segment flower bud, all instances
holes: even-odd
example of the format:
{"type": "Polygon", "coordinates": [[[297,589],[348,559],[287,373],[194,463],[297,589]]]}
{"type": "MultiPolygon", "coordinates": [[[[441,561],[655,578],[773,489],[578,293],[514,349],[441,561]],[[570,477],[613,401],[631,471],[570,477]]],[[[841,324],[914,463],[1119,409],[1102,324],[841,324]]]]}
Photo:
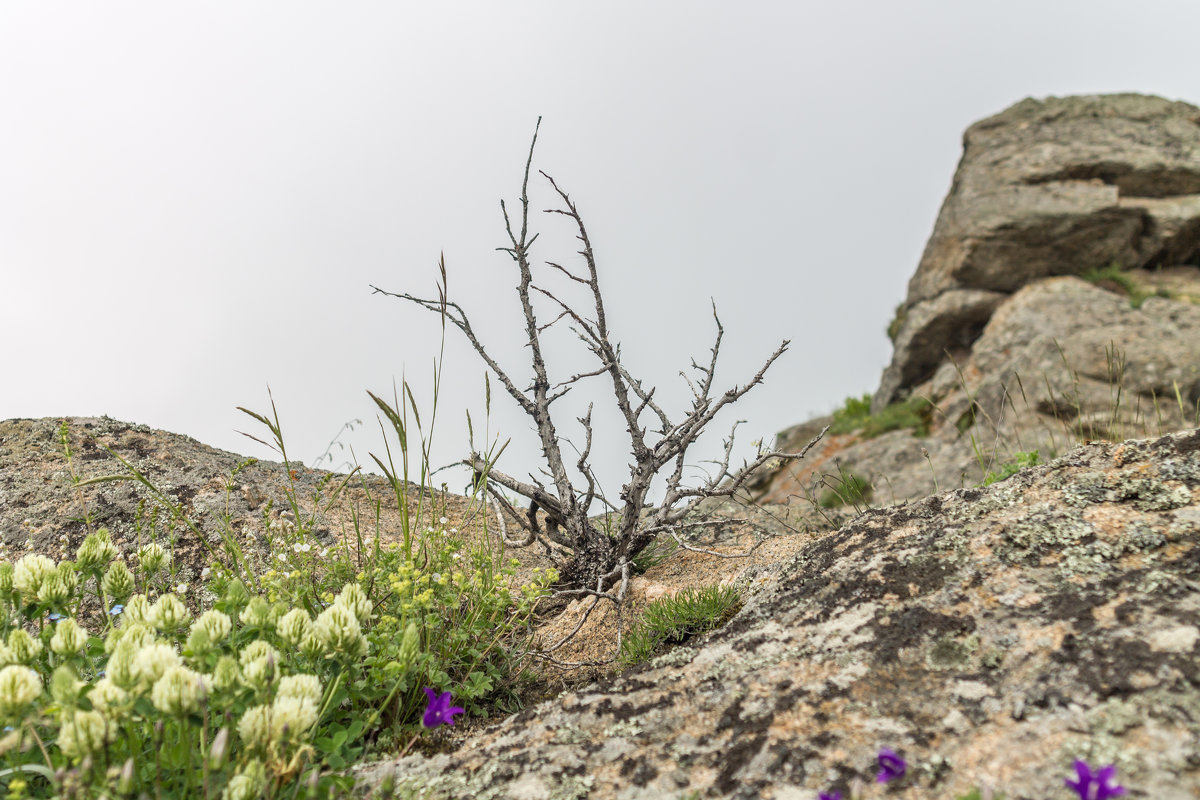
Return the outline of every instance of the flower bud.
{"type": "Polygon", "coordinates": [[[132,793],[134,786],[135,765],[134,760],[131,756],[126,761],[121,771],[117,786],[117,792],[123,795],[128,795],[132,793]]]}
{"type": "Polygon", "coordinates": [[[188,610],[181,600],[174,594],[165,594],[159,598],[150,610],[149,617],[155,627],[164,633],[170,634],[178,630],[187,624],[189,616],[188,610]]]}
{"type": "Polygon", "coordinates": [[[243,681],[237,661],[229,656],[220,656],[213,672],[213,685],[218,689],[223,690],[235,687],[243,681]]]}
{"type": "Polygon", "coordinates": [[[211,770],[219,770],[223,767],[229,748],[230,729],[227,727],[222,727],[218,732],[211,745],[208,756],[208,765],[211,770]]]}
{"type": "Polygon", "coordinates": [[[240,609],[246,604],[249,599],[249,594],[243,582],[239,579],[234,578],[227,586],[224,600],[231,608],[240,609]]]}
{"type": "Polygon", "coordinates": [[[141,548],[138,552],[139,569],[148,576],[152,576],[169,565],[170,558],[162,546],[155,542],[151,542],[141,548]]]}
{"type": "Polygon", "coordinates": [[[135,589],[133,575],[123,561],[115,561],[109,568],[102,579],[102,589],[107,596],[117,601],[124,601],[135,589]]]}
{"type": "Polygon", "coordinates": [[[71,667],[64,665],[58,667],[51,676],[50,693],[55,702],[64,707],[69,708],[75,707],[78,701],[79,691],[85,684],[79,680],[75,672],[71,667]]]}
{"type": "Polygon", "coordinates": [[[51,640],[50,647],[53,652],[61,656],[73,656],[84,649],[88,641],[88,635],[73,618],[66,618],[57,623],[54,635],[51,640]]]}
{"type": "Polygon", "coordinates": [[[240,614],[239,618],[245,627],[252,629],[264,629],[271,625],[271,607],[263,597],[254,597],[240,614]]]}
{"type": "Polygon", "coordinates": [[[13,582],[14,567],[9,561],[4,561],[0,563],[0,599],[12,599],[15,594],[13,582]]]}
{"type": "Polygon", "coordinates": [[[410,622],[406,627],[398,652],[397,660],[405,668],[411,666],[416,659],[420,652],[420,634],[418,625],[414,622],[410,622]]]}
{"type": "Polygon", "coordinates": [[[35,639],[23,629],[18,628],[11,631],[8,638],[8,647],[15,661],[19,664],[28,664],[36,659],[41,653],[43,649],[41,642],[35,639]]]}

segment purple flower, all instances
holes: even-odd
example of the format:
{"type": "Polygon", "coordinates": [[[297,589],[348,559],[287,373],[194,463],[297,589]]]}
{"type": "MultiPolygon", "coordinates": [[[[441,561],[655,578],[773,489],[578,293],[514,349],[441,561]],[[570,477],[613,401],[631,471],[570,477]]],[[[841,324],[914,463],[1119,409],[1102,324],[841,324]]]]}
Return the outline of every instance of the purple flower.
{"type": "Polygon", "coordinates": [[[430,687],[423,687],[428,699],[428,704],[423,717],[423,725],[428,728],[434,728],[442,724],[454,725],[454,714],[464,713],[464,708],[456,706],[451,706],[452,693],[448,691],[440,694],[430,687]]]}
{"type": "Polygon", "coordinates": [[[840,792],[836,791],[830,794],[824,793],[820,793],[818,800],[841,800],[842,796],[840,792]]]}
{"type": "Polygon", "coordinates": [[[880,771],[877,777],[877,782],[888,782],[894,779],[902,777],[905,773],[906,769],[906,762],[892,750],[887,748],[881,748],[878,755],[878,762],[880,767],[880,771]]]}
{"type": "Polygon", "coordinates": [[[1064,780],[1065,785],[1078,793],[1081,800],[1101,800],[1122,795],[1126,792],[1125,787],[1110,785],[1116,770],[1115,765],[1111,764],[1101,768],[1097,773],[1093,774],[1089,765],[1083,761],[1078,759],[1073,762],[1078,777],[1076,781],[1068,779],[1064,780]]]}

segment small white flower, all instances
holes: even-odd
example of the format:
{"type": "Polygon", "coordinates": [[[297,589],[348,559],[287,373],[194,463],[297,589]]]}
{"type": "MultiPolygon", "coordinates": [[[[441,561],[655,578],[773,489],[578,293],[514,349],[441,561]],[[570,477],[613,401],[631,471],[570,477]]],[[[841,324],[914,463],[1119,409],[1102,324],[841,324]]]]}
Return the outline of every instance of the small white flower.
{"type": "Polygon", "coordinates": [[[176,592],[180,594],[186,594],[188,589],[188,585],[185,581],[176,586],[176,592]]]}
{"type": "Polygon", "coordinates": [[[201,572],[201,579],[206,580],[210,577],[211,573],[211,567],[204,567],[201,572]]]}
{"type": "Polygon", "coordinates": [[[439,518],[439,524],[443,525],[443,526],[447,524],[449,520],[445,517],[443,516],[439,518]]]}

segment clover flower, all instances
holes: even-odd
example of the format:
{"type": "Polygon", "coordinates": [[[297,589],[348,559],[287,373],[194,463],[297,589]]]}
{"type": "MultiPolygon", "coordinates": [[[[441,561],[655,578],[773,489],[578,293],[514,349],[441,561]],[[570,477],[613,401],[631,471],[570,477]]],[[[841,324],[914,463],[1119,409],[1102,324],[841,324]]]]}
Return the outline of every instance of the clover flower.
{"type": "Polygon", "coordinates": [[[420,636],[418,624],[411,622],[406,627],[398,651],[397,661],[404,667],[410,666],[416,659],[420,651],[420,636]]]}
{"type": "Polygon", "coordinates": [[[167,669],[159,680],[154,684],[151,694],[152,703],[160,711],[171,716],[182,716],[198,709],[202,694],[207,695],[211,685],[208,678],[186,667],[176,666],[167,669]]]}
{"type": "Polygon", "coordinates": [[[92,710],[67,712],[62,715],[57,743],[62,752],[71,758],[78,758],[101,750],[106,742],[110,740],[115,732],[99,712],[92,710]]]}
{"type": "Polygon", "coordinates": [[[16,628],[9,633],[7,645],[12,654],[12,658],[19,664],[28,664],[37,658],[43,650],[43,645],[39,640],[35,639],[24,629],[16,628]]]}
{"type": "Polygon", "coordinates": [[[43,687],[42,681],[37,672],[27,667],[19,665],[8,665],[0,669],[0,718],[9,721],[22,718],[28,706],[41,695],[43,687]]]}
{"type": "Polygon", "coordinates": [[[87,696],[93,707],[109,718],[115,717],[120,709],[124,707],[129,697],[128,693],[114,682],[111,677],[106,675],[95,682],[87,696]]]}
{"type": "Polygon", "coordinates": [[[317,700],[306,696],[284,695],[276,697],[271,707],[271,733],[272,741],[277,744],[294,742],[304,737],[318,720],[317,700]]]}
{"type": "Polygon", "coordinates": [[[85,571],[96,570],[108,564],[116,556],[116,548],[112,543],[109,531],[102,527],[98,532],[90,534],[84,539],[76,552],[76,564],[79,569],[85,571]]]}
{"type": "Polygon", "coordinates": [[[265,766],[259,760],[252,760],[244,766],[240,772],[229,781],[222,793],[221,800],[256,800],[261,796],[267,781],[265,766]]]}
{"type": "Polygon", "coordinates": [[[165,643],[160,642],[143,646],[135,655],[133,661],[133,670],[140,682],[147,686],[152,686],[170,669],[181,665],[181,659],[172,646],[165,643]]]}
{"type": "Polygon", "coordinates": [[[336,602],[318,614],[314,631],[329,652],[352,657],[362,656],[366,649],[366,643],[356,614],[343,604],[336,602]]]}
{"type": "Polygon", "coordinates": [[[123,639],[117,643],[109,657],[105,667],[105,677],[112,681],[115,685],[124,690],[132,690],[138,682],[138,673],[134,666],[135,657],[141,646],[129,639],[123,639]]]}
{"type": "Polygon", "coordinates": [[[254,629],[263,629],[271,626],[271,609],[269,604],[263,597],[254,597],[240,614],[239,618],[246,627],[254,629]]]}
{"type": "Polygon", "coordinates": [[[302,655],[311,660],[315,660],[324,656],[326,651],[323,640],[317,635],[315,631],[310,631],[304,635],[298,646],[298,650],[302,655]]]}
{"type": "Polygon", "coordinates": [[[236,660],[229,656],[221,656],[213,670],[212,680],[215,687],[222,690],[232,688],[238,685],[242,679],[241,671],[236,660]]]}
{"type": "Polygon", "coordinates": [[[38,601],[44,604],[57,607],[66,603],[73,595],[77,582],[73,571],[55,570],[54,572],[46,575],[39,587],[37,594],[38,601]]]}
{"type": "Polygon", "coordinates": [[[297,607],[288,612],[279,619],[276,626],[276,632],[285,644],[295,647],[312,631],[312,621],[307,612],[297,607]]]}
{"type": "Polygon", "coordinates": [[[29,553],[17,561],[13,568],[13,586],[23,599],[30,601],[36,599],[42,583],[49,575],[55,573],[55,565],[52,560],[40,554],[29,553]]]}
{"type": "Polygon", "coordinates": [[[265,640],[258,639],[246,646],[239,655],[239,659],[243,667],[252,662],[257,660],[269,658],[278,661],[279,659],[279,654],[277,650],[265,640]]]}
{"type": "Polygon", "coordinates": [[[465,710],[461,707],[450,705],[452,698],[452,692],[437,693],[433,688],[423,687],[428,699],[428,704],[423,716],[422,723],[426,728],[435,728],[442,724],[454,725],[454,714],[464,713],[465,710]]]}
{"type": "Polygon", "coordinates": [[[366,596],[360,586],[356,583],[347,583],[335,600],[335,604],[341,604],[353,612],[360,624],[368,622],[373,608],[373,604],[366,596]]]}
{"type": "Polygon", "coordinates": [[[0,667],[2,667],[18,663],[15,656],[7,645],[3,640],[0,640],[0,667]]]}
{"type": "Polygon", "coordinates": [[[123,561],[118,560],[113,562],[103,577],[101,584],[103,592],[108,596],[120,601],[127,599],[135,588],[133,575],[123,561]]]}
{"type": "Polygon", "coordinates": [[[202,614],[193,625],[193,629],[200,628],[208,635],[210,641],[218,643],[225,639],[232,630],[232,620],[224,613],[215,609],[210,609],[202,614]]]}
{"type": "Polygon", "coordinates": [[[87,645],[88,635],[73,618],[65,618],[55,626],[55,632],[50,642],[50,649],[56,654],[62,656],[70,656],[79,653],[87,645]]]}
{"type": "Polygon", "coordinates": [[[893,751],[887,748],[882,748],[877,755],[880,771],[877,777],[877,782],[887,782],[902,777],[905,773],[907,765],[905,761],[893,751]]]}
{"type": "Polygon", "coordinates": [[[1078,793],[1081,800],[1105,800],[1125,794],[1125,787],[1109,784],[1115,777],[1116,768],[1113,763],[1101,768],[1093,774],[1090,767],[1086,762],[1076,759],[1073,764],[1077,774],[1077,779],[1073,781],[1069,779],[1064,780],[1064,784],[1078,793]]]}
{"type": "Polygon", "coordinates": [[[75,672],[71,667],[64,665],[58,667],[51,676],[50,687],[50,693],[55,702],[64,707],[71,708],[76,706],[80,690],[85,684],[80,680],[75,672]]]}
{"type": "Polygon", "coordinates": [[[289,696],[293,697],[308,698],[315,703],[320,701],[322,694],[321,680],[315,675],[303,674],[284,676],[280,681],[276,698],[289,696]]]}
{"type": "Polygon", "coordinates": [[[141,571],[148,575],[153,575],[169,565],[170,558],[162,546],[155,542],[151,542],[137,551],[138,561],[141,571]]]}
{"type": "Polygon", "coordinates": [[[129,597],[124,607],[122,625],[127,626],[135,624],[142,624],[154,627],[152,610],[152,606],[145,595],[140,593],[129,597]]]}
{"type": "Polygon", "coordinates": [[[157,642],[157,633],[154,628],[144,623],[139,622],[127,625],[110,632],[105,642],[105,650],[111,655],[115,650],[118,644],[125,642],[131,643],[135,652],[143,646],[157,642]]]}
{"type": "Polygon", "coordinates": [[[176,595],[170,593],[160,596],[149,611],[149,618],[155,628],[165,633],[171,633],[186,625],[190,615],[185,605],[176,595]]]}

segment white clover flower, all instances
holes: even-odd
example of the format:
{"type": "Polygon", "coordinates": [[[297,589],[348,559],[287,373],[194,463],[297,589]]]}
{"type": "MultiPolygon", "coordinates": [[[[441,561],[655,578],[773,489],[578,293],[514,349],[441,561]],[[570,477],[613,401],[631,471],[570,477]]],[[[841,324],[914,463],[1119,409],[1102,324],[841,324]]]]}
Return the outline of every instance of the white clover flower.
{"type": "Polygon", "coordinates": [[[266,784],[266,771],[262,763],[256,760],[251,760],[239,774],[234,776],[226,786],[221,795],[221,800],[256,800],[261,796],[266,784]]]}
{"type": "Polygon", "coordinates": [[[274,661],[279,662],[279,652],[265,640],[259,639],[246,646],[241,652],[239,656],[239,660],[243,667],[249,663],[255,661],[269,658],[274,661]]]}
{"type": "Polygon", "coordinates": [[[227,615],[217,609],[210,609],[202,614],[192,626],[193,631],[198,628],[203,629],[211,642],[218,643],[224,640],[232,630],[232,621],[227,615]]]}
{"type": "Polygon", "coordinates": [[[115,732],[115,726],[111,726],[97,710],[68,712],[63,714],[60,721],[60,729],[57,743],[62,752],[71,758],[79,758],[102,749],[106,741],[110,740],[115,732]]]}
{"type": "Polygon", "coordinates": [[[154,628],[144,623],[132,623],[110,632],[105,644],[105,650],[111,654],[117,645],[122,642],[127,642],[131,643],[135,651],[146,645],[155,643],[157,639],[157,634],[154,628]]]}
{"type": "Polygon", "coordinates": [[[320,679],[316,675],[303,674],[284,676],[280,681],[277,693],[277,698],[290,696],[295,697],[307,698],[317,703],[321,700],[322,690],[320,679]]]}
{"type": "Polygon", "coordinates": [[[102,588],[105,594],[118,601],[123,600],[129,596],[135,587],[132,574],[122,560],[118,560],[113,562],[105,574],[102,581],[102,588]]]}
{"type": "Polygon", "coordinates": [[[43,650],[43,645],[39,640],[35,639],[24,629],[16,628],[9,633],[7,645],[12,654],[13,659],[20,664],[27,664],[36,659],[43,650]]]}
{"type": "Polygon", "coordinates": [[[315,630],[311,630],[303,636],[298,646],[298,650],[302,655],[311,660],[315,660],[324,656],[326,652],[325,646],[322,640],[317,634],[315,630]]]}
{"type": "Polygon", "coordinates": [[[315,633],[328,651],[349,656],[358,656],[365,652],[365,642],[358,619],[354,613],[343,604],[335,603],[323,611],[316,620],[315,633]]]}
{"type": "Polygon", "coordinates": [[[129,696],[127,692],[119,686],[107,674],[96,682],[87,696],[94,708],[110,718],[114,718],[127,702],[129,696]]]}
{"type": "Polygon", "coordinates": [[[30,553],[18,560],[14,566],[13,577],[13,586],[27,602],[36,599],[36,597],[44,579],[55,571],[55,565],[52,560],[40,554],[30,553]]]}
{"type": "Polygon", "coordinates": [[[149,618],[156,628],[165,633],[171,633],[185,626],[190,615],[185,605],[176,595],[168,593],[160,597],[150,609],[149,618]]]}
{"type": "Polygon", "coordinates": [[[10,721],[14,719],[23,717],[28,706],[41,695],[43,687],[42,681],[37,672],[27,667],[18,665],[9,665],[0,669],[0,718],[10,721]]]}
{"type": "Polygon", "coordinates": [[[81,652],[88,643],[88,635],[73,618],[67,618],[57,622],[54,635],[51,640],[50,647],[53,652],[61,656],[69,656],[81,652]]]}
{"type": "Polygon", "coordinates": [[[271,658],[263,657],[243,664],[242,669],[243,680],[247,685],[260,692],[264,691],[276,678],[278,674],[277,662],[271,658]]]}
{"type": "Polygon", "coordinates": [[[181,665],[181,659],[172,646],[165,643],[154,643],[143,647],[137,651],[133,661],[133,669],[138,678],[144,685],[149,686],[157,682],[168,669],[181,665]]]}
{"type": "Polygon", "coordinates": [[[71,597],[77,585],[77,579],[74,574],[73,570],[63,570],[59,569],[44,578],[39,587],[37,594],[38,601],[46,605],[59,606],[66,603],[71,597]]]}
{"type": "Polygon", "coordinates": [[[155,707],[166,715],[179,716],[198,710],[201,694],[207,695],[211,688],[208,678],[186,667],[175,666],[166,670],[161,678],[154,684],[151,694],[151,699],[155,707]]]}
{"type": "Polygon", "coordinates": [[[16,657],[6,643],[0,640],[0,667],[2,667],[18,663],[16,657]]]}
{"type": "Polygon", "coordinates": [[[312,726],[316,724],[318,717],[317,701],[307,696],[284,695],[277,696],[271,707],[272,712],[270,717],[271,739],[273,743],[279,744],[287,742],[294,742],[304,737],[312,726]]]}
{"type": "Polygon", "coordinates": [[[106,565],[115,557],[117,551],[111,540],[110,532],[104,528],[87,536],[76,551],[76,566],[82,570],[90,570],[97,569],[106,565]]]}
{"type": "Polygon", "coordinates": [[[249,708],[245,711],[238,723],[238,732],[241,739],[248,747],[256,749],[268,745],[270,740],[270,720],[271,708],[266,705],[260,705],[249,708]]]}
{"type": "Polygon", "coordinates": [[[155,541],[142,547],[138,552],[138,561],[141,570],[148,575],[153,575],[169,565],[170,558],[164,549],[155,541]]]}
{"type": "Polygon", "coordinates": [[[254,597],[240,614],[239,618],[243,625],[252,628],[264,628],[270,624],[271,614],[270,606],[263,597],[254,597]]]}
{"type": "Polygon", "coordinates": [[[296,647],[312,630],[312,621],[307,612],[299,608],[295,608],[285,614],[277,623],[276,631],[280,638],[286,645],[296,647]]]}
{"type": "Polygon", "coordinates": [[[341,604],[353,612],[360,624],[368,621],[374,605],[366,596],[360,586],[356,583],[347,583],[335,600],[335,604],[341,604]]]}
{"type": "Polygon", "coordinates": [[[122,627],[134,624],[143,624],[153,627],[152,605],[144,594],[136,594],[129,598],[125,604],[122,616],[122,627]]]}

